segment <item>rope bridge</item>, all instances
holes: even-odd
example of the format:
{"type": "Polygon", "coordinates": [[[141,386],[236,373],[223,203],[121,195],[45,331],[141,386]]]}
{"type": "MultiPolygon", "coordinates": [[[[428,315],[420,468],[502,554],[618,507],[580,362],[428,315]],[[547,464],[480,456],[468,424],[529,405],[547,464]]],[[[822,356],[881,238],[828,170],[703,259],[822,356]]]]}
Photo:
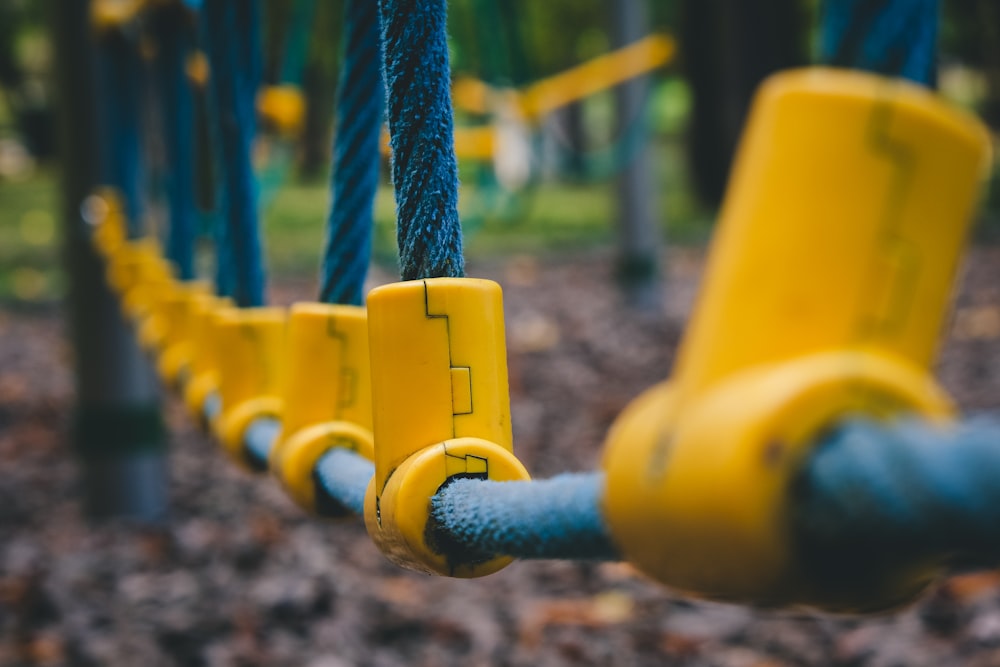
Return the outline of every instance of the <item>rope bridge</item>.
{"type": "MultiPolygon", "coordinates": [[[[290,309],[235,308],[196,282],[177,282],[155,243],[129,238],[126,212],[107,194],[93,236],[126,312],[138,323],[167,383],[180,387],[189,409],[211,428],[229,455],[248,470],[271,473],[301,507],[321,516],[363,515],[371,538],[394,563],[437,574],[470,578],[495,572],[514,558],[623,559],[665,584],[712,598],[862,611],[886,608],[910,599],[945,568],[991,564],[999,554],[1000,499],[990,471],[1000,470],[1000,424],[990,420],[955,421],[951,404],[929,372],[988,148],[978,122],[946,106],[914,82],[822,68],[781,74],[763,85],[743,139],[701,296],[670,381],[649,389],[626,409],[608,435],[602,470],[533,481],[513,453],[500,287],[464,276],[443,0],[349,0],[328,229],[319,303],[297,304],[290,309]],[[362,308],[378,169],[383,83],[392,149],[402,281],[373,290],[362,308]]],[[[886,12],[873,14],[868,2],[828,2],[825,56],[831,62],[929,82],[937,18],[932,3],[883,3],[886,12]]],[[[241,306],[262,303],[262,271],[243,266],[234,273],[241,306]]],[[[228,224],[227,239],[244,259],[258,232],[250,224],[228,224]]],[[[234,67],[236,46],[217,46],[216,68],[234,67]]],[[[232,3],[214,0],[218,20],[241,20],[232,3]]],[[[230,150],[227,159],[249,161],[246,150],[230,150]]]]}

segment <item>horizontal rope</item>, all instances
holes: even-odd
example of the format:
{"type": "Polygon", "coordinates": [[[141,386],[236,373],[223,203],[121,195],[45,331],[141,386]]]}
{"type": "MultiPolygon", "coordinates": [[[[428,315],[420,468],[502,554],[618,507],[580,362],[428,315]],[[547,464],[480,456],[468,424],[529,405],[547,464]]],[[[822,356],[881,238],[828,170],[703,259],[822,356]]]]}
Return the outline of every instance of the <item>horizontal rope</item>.
{"type": "Polygon", "coordinates": [[[460,557],[458,562],[479,560],[483,556],[499,554],[525,559],[616,560],[620,558],[608,535],[600,509],[605,477],[603,473],[564,474],[545,480],[521,481],[488,481],[472,479],[456,479],[440,490],[431,500],[432,517],[437,524],[437,541],[443,552],[460,557]]]}
{"type": "MultiPolygon", "coordinates": [[[[1000,422],[980,418],[942,429],[914,419],[891,424],[857,420],[847,421],[820,441],[791,485],[790,516],[801,563],[817,582],[856,589],[876,585],[903,568],[944,565],[956,568],[993,565],[1000,557],[1000,422]]],[[[604,473],[562,474],[547,480],[506,482],[461,478],[447,482],[430,501],[433,541],[442,552],[459,561],[474,561],[498,554],[524,559],[614,560],[619,558],[600,513],[604,489],[604,473]]],[[[315,472],[319,506],[337,507],[363,515],[365,493],[374,472],[374,464],[352,451],[336,447],[321,458],[315,472]]],[[[258,461],[262,471],[281,425],[274,419],[260,419],[249,426],[245,440],[248,459],[258,461]]],[[[217,410],[217,396],[206,401],[206,417],[217,410]]]]}
{"type": "MultiPolygon", "coordinates": [[[[350,450],[337,447],[321,457],[317,465],[315,476],[320,497],[317,501],[317,506],[323,508],[332,504],[358,515],[364,515],[364,499],[370,481],[374,474],[374,463],[350,450]]],[[[331,514],[336,512],[323,512],[331,514]]]]}
{"type": "MultiPolygon", "coordinates": [[[[599,507],[604,485],[604,473],[563,474],[548,480],[524,482],[502,482],[472,479],[455,479],[443,487],[431,500],[431,515],[436,542],[443,552],[467,560],[478,560],[496,555],[504,555],[522,559],[613,560],[619,558],[604,528],[599,507]]],[[[342,448],[334,448],[319,459],[314,474],[317,493],[317,505],[322,515],[337,516],[345,510],[363,516],[365,495],[374,471],[374,464],[353,451],[342,448]]],[[[254,469],[265,472],[269,455],[281,426],[275,419],[263,418],[250,423],[244,439],[246,457],[254,469]]]]}
{"type": "Polygon", "coordinates": [[[945,565],[953,569],[971,566],[994,566],[1000,556],[1000,422],[980,417],[943,429],[913,419],[890,425],[858,420],[847,422],[819,443],[793,485],[793,522],[803,562],[813,569],[814,578],[839,586],[864,587],[886,579],[904,566],[945,565]]]}
{"type": "Polygon", "coordinates": [[[256,419],[248,426],[244,438],[246,459],[253,469],[259,472],[267,472],[270,453],[273,448],[281,429],[281,425],[278,420],[269,418],[256,419]]]}

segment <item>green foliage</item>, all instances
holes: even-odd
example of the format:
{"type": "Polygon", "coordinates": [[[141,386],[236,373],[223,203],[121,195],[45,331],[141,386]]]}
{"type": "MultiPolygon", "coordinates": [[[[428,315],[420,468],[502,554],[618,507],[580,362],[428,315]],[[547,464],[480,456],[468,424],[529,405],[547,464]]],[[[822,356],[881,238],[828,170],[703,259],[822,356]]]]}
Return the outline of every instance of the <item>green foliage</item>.
{"type": "Polygon", "coordinates": [[[26,179],[14,181],[0,179],[0,201],[4,202],[0,210],[0,301],[46,301],[55,298],[59,290],[60,276],[55,269],[58,265],[58,247],[56,214],[58,206],[58,193],[55,181],[51,174],[42,172],[26,179]]]}

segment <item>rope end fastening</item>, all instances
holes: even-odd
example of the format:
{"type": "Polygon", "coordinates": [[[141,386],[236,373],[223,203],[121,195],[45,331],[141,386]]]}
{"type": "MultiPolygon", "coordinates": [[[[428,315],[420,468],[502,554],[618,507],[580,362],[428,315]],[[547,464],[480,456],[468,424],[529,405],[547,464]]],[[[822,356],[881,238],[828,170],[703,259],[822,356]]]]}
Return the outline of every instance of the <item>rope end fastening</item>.
{"type": "Polygon", "coordinates": [[[453,478],[475,478],[501,481],[530,479],[526,470],[513,454],[501,289],[492,281],[462,278],[438,278],[389,284],[371,291],[368,301],[370,351],[371,355],[375,474],[365,498],[365,521],[373,541],[391,560],[404,567],[446,576],[477,577],[492,573],[510,564],[511,558],[493,557],[472,562],[456,562],[434,543],[434,526],[430,517],[432,497],[453,478]]]}

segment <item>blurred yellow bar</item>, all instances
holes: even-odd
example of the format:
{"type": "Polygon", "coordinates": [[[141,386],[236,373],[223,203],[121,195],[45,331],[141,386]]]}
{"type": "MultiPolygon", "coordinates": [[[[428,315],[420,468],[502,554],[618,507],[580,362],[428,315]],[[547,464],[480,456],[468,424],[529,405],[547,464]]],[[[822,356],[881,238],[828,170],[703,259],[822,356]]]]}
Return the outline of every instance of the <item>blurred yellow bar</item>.
{"type": "MultiPolygon", "coordinates": [[[[487,161],[492,159],[495,151],[495,130],[493,126],[476,126],[472,127],[454,127],[454,141],[457,158],[487,161]]],[[[383,155],[387,156],[391,155],[391,149],[389,133],[387,131],[382,133],[381,144],[381,150],[383,155]]]]}
{"type": "Polygon", "coordinates": [[[526,88],[522,93],[522,109],[528,118],[538,118],[566,105],[612,87],[650,71],[669,62],[676,52],[676,43],[671,37],[664,35],[652,35],[630,45],[543,80],[526,88]]]}
{"type": "MultiPolygon", "coordinates": [[[[520,91],[507,91],[514,93],[525,116],[530,119],[537,119],[561,107],[617,85],[669,63],[676,53],[676,43],[672,37],[665,35],[651,35],[630,45],[604,55],[533,84],[520,91]]],[[[494,90],[486,83],[476,79],[462,77],[455,81],[452,92],[454,105],[470,113],[487,114],[490,108],[490,97],[494,90]]]]}
{"type": "Polygon", "coordinates": [[[453,105],[458,108],[471,113],[485,115],[489,110],[489,99],[492,89],[490,85],[478,79],[470,77],[457,77],[453,83],[452,90],[453,105]]]}
{"type": "Polygon", "coordinates": [[[132,21],[147,5],[146,0],[95,0],[91,8],[91,22],[94,28],[100,31],[105,31],[118,28],[132,21]]]}

